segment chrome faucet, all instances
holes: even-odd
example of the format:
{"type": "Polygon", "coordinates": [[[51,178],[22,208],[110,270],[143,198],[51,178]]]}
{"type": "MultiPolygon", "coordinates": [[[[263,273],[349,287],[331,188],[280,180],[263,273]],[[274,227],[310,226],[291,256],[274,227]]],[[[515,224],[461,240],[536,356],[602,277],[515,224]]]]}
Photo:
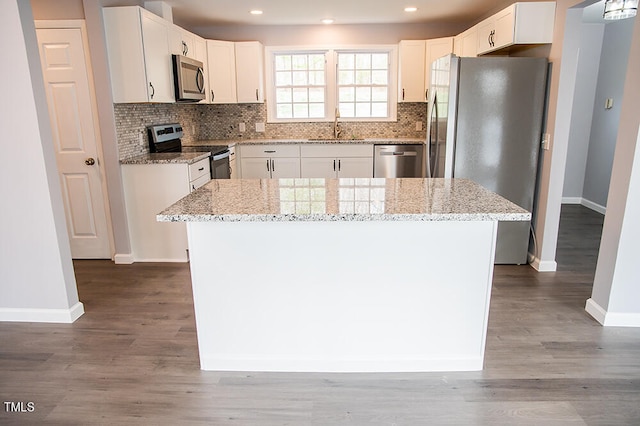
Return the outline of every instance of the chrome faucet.
{"type": "Polygon", "coordinates": [[[340,113],[338,108],[336,108],[335,111],[334,130],[334,138],[337,139],[339,138],[342,131],[342,130],[338,121],[340,117],[340,113]]]}

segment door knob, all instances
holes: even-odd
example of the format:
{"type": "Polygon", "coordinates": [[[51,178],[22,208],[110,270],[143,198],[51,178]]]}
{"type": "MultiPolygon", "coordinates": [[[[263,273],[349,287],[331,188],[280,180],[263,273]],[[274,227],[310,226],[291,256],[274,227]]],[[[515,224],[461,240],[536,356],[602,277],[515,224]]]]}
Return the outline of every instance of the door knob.
{"type": "Polygon", "coordinates": [[[85,164],[90,166],[95,164],[95,162],[94,158],[88,158],[85,160],[85,164]]]}

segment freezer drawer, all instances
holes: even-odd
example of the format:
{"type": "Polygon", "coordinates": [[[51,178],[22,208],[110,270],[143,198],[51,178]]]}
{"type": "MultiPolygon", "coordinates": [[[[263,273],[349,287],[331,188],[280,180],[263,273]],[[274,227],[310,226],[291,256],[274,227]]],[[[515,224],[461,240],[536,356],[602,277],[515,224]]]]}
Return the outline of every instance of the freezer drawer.
{"type": "Polygon", "coordinates": [[[381,178],[416,178],[423,177],[423,145],[416,144],[412,145],[374,145],[374,177],[381,178]]]}

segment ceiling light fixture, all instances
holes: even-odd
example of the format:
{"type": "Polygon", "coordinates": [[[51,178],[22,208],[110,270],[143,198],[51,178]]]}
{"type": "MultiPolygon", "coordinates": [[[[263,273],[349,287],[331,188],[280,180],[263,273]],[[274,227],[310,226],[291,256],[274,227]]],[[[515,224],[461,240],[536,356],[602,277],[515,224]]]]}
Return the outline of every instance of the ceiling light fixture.
{"type": "Polygon", "coordinates": [[[328,25],[333,23],[335,21],[332,19],[324,19],[323,18],[322,23],[328,25]]]}
{"type": "Polygon", "coordinates": [[[606,0],[605,2],[603,18],[606,20],[617,20],[635,17],[637,13],[638,5],[638,0],[606,0]]]}
{"type": "Polygon", "coordinates": [[[407,7],[403,10],[406,12],[415,12],[417,11],[417,7],[407,7]]]}
{"type": "Polygon", "coordinates": [[[250,14],[255,15],[262,15],[263,13],[263,11],[261,10],[252,10],[251,9],[250,14]]]}

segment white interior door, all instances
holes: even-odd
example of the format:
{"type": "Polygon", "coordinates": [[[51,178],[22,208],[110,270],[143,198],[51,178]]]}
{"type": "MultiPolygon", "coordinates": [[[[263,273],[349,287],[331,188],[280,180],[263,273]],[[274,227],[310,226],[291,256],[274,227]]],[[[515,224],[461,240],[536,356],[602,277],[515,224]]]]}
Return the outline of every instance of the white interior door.
{"type": "Polygon", "coordinates": [[[100,160],[97,147],[98,141],[98,131],[94,105],[86,60],[84,38],[81,28],[36,28],[54,144],[61,183],[71,249],[73,258],[111,258],[111,252],[103,190],[100,160]]]}

